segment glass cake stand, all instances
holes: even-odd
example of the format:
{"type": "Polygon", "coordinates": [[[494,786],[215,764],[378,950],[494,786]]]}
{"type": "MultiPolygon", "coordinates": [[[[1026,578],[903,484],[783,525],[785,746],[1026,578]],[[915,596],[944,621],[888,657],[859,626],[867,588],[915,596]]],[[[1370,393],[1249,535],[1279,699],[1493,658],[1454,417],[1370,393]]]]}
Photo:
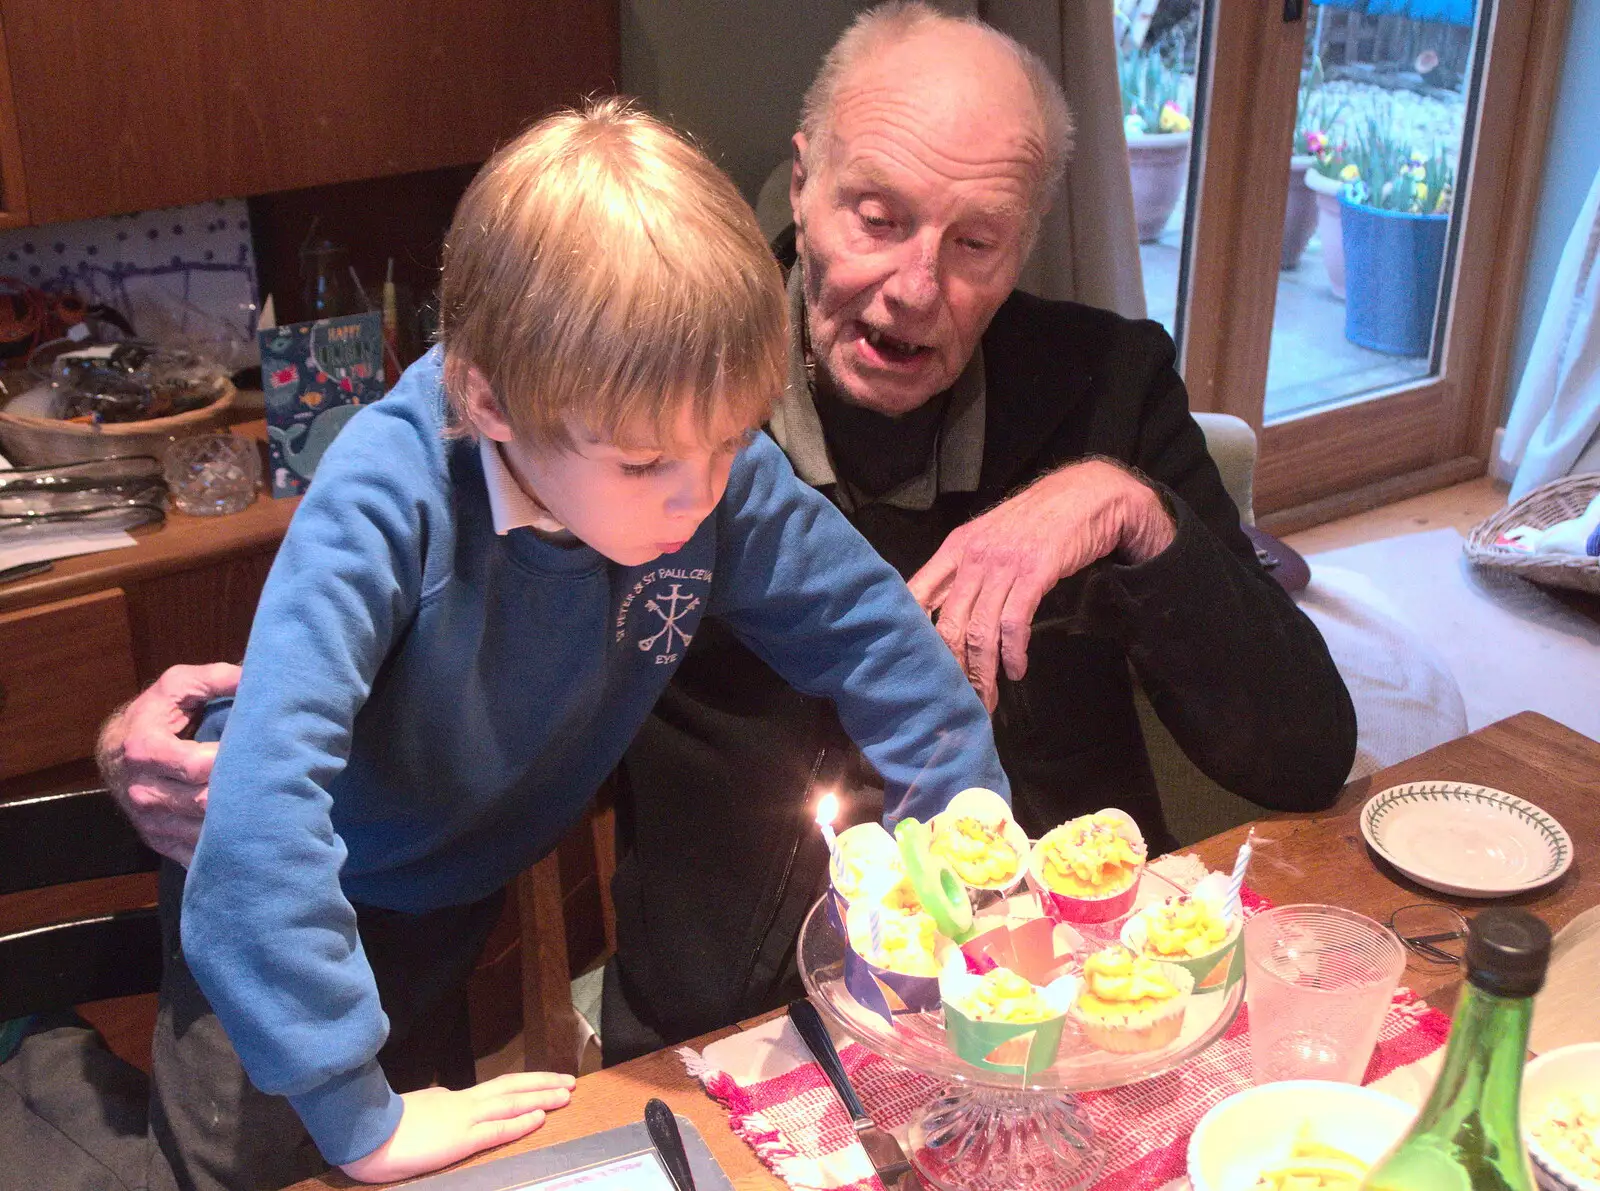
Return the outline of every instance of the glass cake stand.
{"type": "MultiPolygon", "coordinates": [[[[811,1000],[849,1037],[895,1065],[933,1077],[943,1086],[910,1118],[908,1156],[925,1184],[943,1191],[1071,1191],[1094,1183],[1106,1159],[1077,1093],[1134,1083],[1181,1065],[1222,1036],[1234,1020],[1243,1001],[1244,983],[1190,997],[1180,1037],[1164,1048],[1140,1054],[1115,1054],[1092,1048],[1069,1019],[1055,1064],[1031,1077],[989,1071],[967,1064],[947,1046],[940,1012],[897,1015],[893,1025],[855,1000],[843,979],[844,942],[820,899],[803,924],[798,944],[798,966],[811,1000]]],[[[1108,923],[1074,927],[1084,936],[1086,952],[1114,942],[1126,917],[1108,923]]],[[[1147,870],[1133,911],[1182,890],[1147,870]]]]}

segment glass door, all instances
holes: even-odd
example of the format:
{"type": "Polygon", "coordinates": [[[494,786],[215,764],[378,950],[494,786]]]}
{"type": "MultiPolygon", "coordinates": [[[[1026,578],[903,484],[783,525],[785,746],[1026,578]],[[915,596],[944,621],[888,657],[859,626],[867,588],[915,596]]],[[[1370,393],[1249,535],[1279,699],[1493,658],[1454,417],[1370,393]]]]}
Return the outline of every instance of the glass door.
{"type": "Polygon", "coordinates": [[[1203,138],[1204,51],[1212,34],[1210,4],[1205,0],[1114,0],[1118,41],[1118,71],[1147,317],[1161,323],[1174,338],[1181,341],[1184,280],[1192,237],[1191,193],[1198,179],[1196,146],[1203,138]]]}
{"type": "Polygon", "coordinates": [[[1136,208],[1141,200],[1138,146],[1191,121],[1188,175],[1170,215],[1141,248],[1149,313],[1174,331],[1194,408],[1235,412],[1258,428],[1257,512],[1281,529],[1482,473],[1503,387],[1542,138],[1540,81],[1557,67],[1566,4],[1524,5],[1505,0],[1199,0],[1189,5],[1116,0],[1157,22],[1175,7],[1188,9],[1188,24],[1169,22],[1159,67],[1150,65],[1151,49],[1123,53],[1124,98],[1136,208]],[[1166,98],[1150,135],[1151,109],[1129,101],[1143,82],[1166,98]]]}

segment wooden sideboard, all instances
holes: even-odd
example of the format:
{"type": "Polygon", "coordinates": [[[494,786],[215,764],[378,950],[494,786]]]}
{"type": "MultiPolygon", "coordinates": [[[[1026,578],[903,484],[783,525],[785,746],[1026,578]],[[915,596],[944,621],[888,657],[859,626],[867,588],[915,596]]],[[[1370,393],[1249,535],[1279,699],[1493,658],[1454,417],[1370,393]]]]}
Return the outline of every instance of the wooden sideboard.
{"type": "Polygon", "coordinates": [[[48,772],[92,757],[98,727],[108,713],[173,664],[241,659],[261,587],[298,500],[262,497],[239,514],[212,518],[170,513],[164,526],[136,530],[134,547],[57,560],[49,572],[0,586],[0,796],[55,784],[48,772]]]}
{"type": "MultiPolygon", "coordinates": [[[[135,530],[133,547],[57,560],[47,573],[0,585],[0,800],[95,786],[99,780],[92,760],[98,729],[108,714],[174,663],[241,659],[262,585],[298,500],[275,500],[264,493],[246,511],[222,517],[191,517],[171,511],[164,525],[135,530]]],[[[154,873],[49,888],[0,898],[0,931],[26,929],[62,919],[154,904],[154,873]]],[[[147,1069],[156,998],[144,995],[80,1007],[118,1053],[147,1069]]]]}

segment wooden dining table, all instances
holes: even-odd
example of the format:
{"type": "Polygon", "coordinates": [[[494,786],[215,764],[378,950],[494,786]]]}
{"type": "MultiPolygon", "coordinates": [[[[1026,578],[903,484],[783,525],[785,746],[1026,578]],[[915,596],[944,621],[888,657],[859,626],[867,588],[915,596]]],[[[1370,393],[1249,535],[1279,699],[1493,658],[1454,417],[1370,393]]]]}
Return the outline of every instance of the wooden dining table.
{"type": "MultiPolygon", "coordinates": [[[[1397,784],[1427,780],[1460,781],[1494,787],[1533,802],[1555,817],[1573,838],[1575,859],[1563,877],[1546,887],[1494,903],[1524,906],[1558,930],[1585,909],[1600,905],[1600,744],[1535,712],[1523,712],[1349,784],[1329,810],[1307,814],[1272,814],[1256,822],[1249,885],[1276,904],[1311,902],[1341,905],[1383,921],[1398,907],[1419,901],[1446,902],[1470,912],[1488,903],[1441,894],[1412,882],[1373,853],[1362,838],[1357,813],[1372,794],[1397,784]]],[[[465,1162],[470,1165],[641,1121],[646,1100],[658,1096],[695,1125],[737,1191],[776,1191],[784,1186],[729,1127],[726,1112],[687,1074],[679,1056],[671,1048],[580,1078],[570,1105],[553,1113],[536,1133],[465,1162]]],[[[1412,960],[1402,981],[1437,1007],[1449,1012],[1462,979],[1459,970],[1412,960]]],[[[1244,825],[1215,835],[1188,848],[1213,869],[1229,869],[1250,825],[1244,825]]],[[[685,1043],[697,1051],[717,1039],[771,1019],[770,1013],[685,1043]]],[[[295,1185],[294,1191],[359,1186],[336,1172],[295,1185]]]]}

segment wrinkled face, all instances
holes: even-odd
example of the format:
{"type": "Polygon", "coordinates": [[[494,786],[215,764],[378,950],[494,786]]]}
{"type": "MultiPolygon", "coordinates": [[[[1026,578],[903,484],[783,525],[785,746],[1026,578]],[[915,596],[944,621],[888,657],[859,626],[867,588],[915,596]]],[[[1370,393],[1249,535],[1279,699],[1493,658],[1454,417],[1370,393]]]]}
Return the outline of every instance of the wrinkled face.
{"type": "Polygon", "coordinates": [[[797,159],[791,189],[811,351],[820,381],[846,400],[892,416],[913,410],[953,383],[971,357],[991,318],[1013,288],[1022,265],[1043,145],[1038,109],[1025,77],[1012,58],[965,37],[939,34],[900,45],[856,70],[836,94],[826,144],[815,147],[809,176],[801,160],[808,147],[804,134],[796,135],[797,159]]]}
{"type": "Polygon", "coordinates": [[[601,441],[578,426],[572,427],[573,447],[566,449],[530,444],[513,438],[500,440],[501,448],[517,480],[578,538],[612,561],[628,566],[641,565],[684,546],[723,497],[733,459],[757,431],[753,426],[722,426],[709,444],[701,440],[686,409],[679,420],[675,442],[688,445],[661,446],[636,440],[620,443],[601,441]]]}

